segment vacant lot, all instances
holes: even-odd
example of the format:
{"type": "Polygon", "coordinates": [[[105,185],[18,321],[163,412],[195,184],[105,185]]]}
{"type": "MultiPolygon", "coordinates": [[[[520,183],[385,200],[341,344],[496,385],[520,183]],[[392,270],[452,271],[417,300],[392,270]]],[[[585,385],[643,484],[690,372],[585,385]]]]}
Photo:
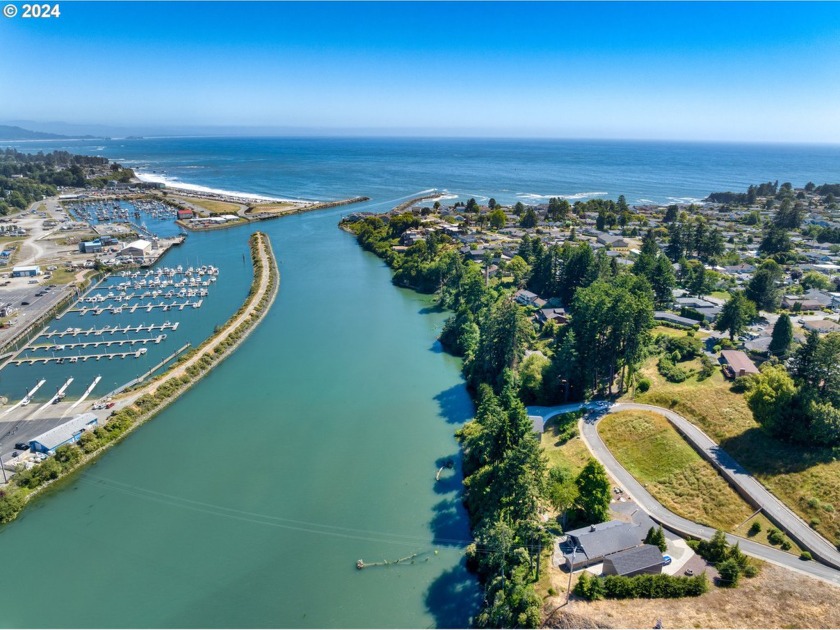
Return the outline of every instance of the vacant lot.
{"type": "MultiPolygon", "coordinates": [[[[564,598],[556,597],[547,602],[547,611],[557,611],[555,621],[547,620],[548,627],[585,627],[652,628],[660,619],[664,628],[840,628],[840,589],[823,582],[767,563],[757,578],[743,580],[737,589],[712,588],[708,593],[698,598],[585,602],[574,601],[569,605],[558,609],[564,598]],[[565,613],[572,617],[567,621],[563,619],[565,613]]],[[[564,575],[558,570],[553,572],[558,587],[565,583],[564,575]]]]}
{"type": "Polygon", "coordinates": [[[550,467],[561,465],[571,469],[576,476],[592,456],[579,436],[577,428],[577,421],[580,414],[564,414],[553,418],[546,424],[544,432],[541,437],[541,444],[546,455],[550,467]]]}
{"type": "Polygon", "coordinates": [[[212,214],[236,214],[240,208],[238,204],[212,199],[197,198],[185,196],[178,196],[170,195],[169,198],[175,201],[189,202],[188,203],[203,209],[212,214]]]}
{"type": "Polygon", "coordinates": [[[731,392],[731,382],[725,380],[718,369],[712,377],[702,381],[692,378],[678,384],[667,382],[656,370],[656,359],[650,359],[641,371],[653,384],[648,392],[636,395],[635,401],[671,408],[700,427],[767,487],[830,541],[840,545],[840,449],[812,448],[783,443],[771,438],[761,430],[754,420],[742,394],[731,392]]]}
{"type": "Polygon", "coordinates": [[[643,411],[628,411],[608,415],[598,425],[598,432],[616,458],[660,503],[673,512],[690,520],[729,532],[748,518],[753,511],[709,463],[704,460],[677,432],[661,414],[643,411]]]}

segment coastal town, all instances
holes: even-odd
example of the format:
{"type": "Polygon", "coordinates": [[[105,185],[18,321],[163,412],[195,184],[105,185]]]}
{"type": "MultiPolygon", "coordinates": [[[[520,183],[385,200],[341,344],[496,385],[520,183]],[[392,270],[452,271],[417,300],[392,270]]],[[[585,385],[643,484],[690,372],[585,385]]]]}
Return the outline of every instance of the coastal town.
{"type": "MultiPolygon", "coordinates": [[[[545,624],[544,601],[555,607],[548,624],[582,623],[562,609],[573,595],[586,600],[702,596],[713,588],[732,588],[759,575],[763,563],[799,571],[834,584],[840,583],[840,529],[835,518],[837,463],[805,476],[784,469],[800,466],[805,450],[830,463],[840,437],[832,382],[826,375],[836,370],[840,306],[837,185],[766,182],[742,192],[713,192],[702,203],[629,206],[623,198],[570,201],[555,197],[540,205],[486,203],[425,199],[380,216],[361,212],[347,215],[341,224],[394,269],[393,283],[435,294],[453,312],[440,338],[446,349],[465,358],[464,376],[476,393],[477,418],[457,433],[465,454],[466,504],[475,524],[477,573],[495,570],[480,554],[505,535],[498,515],[507,513],[507,527],[538,528],[552,552],[547,578],[529,568],[540,562],[524,539],[525,556],[518,587],[534,589],[529,599],[508,600],[511,586],[487,580],[494,595],[481,615],[515,614],[545,624]],[[522,446],[542,452],[542,464],[531,462],[516,483],[493,476],[505,464],[481,454],[501,431],[516,431],[522,446]],[[531,507],[515,513],[484,498],[514,492],[531,497],[531,507]],[[735,436],[755,422],[764,429],[747,440],[735,436]],[[817,379],[821,393],[810,394],[808,379],[817,379]]],[[[575,615],[595,610],[577,607],[575,615]]]]}
{"type": "MultiPolygon", "coordinates": [[[[840,582],[840,523],[835,518],[837,465],[827,462],[840,437],[833,410],[840,306],[840,186],[767,182],[743,192],[714,192],[699,203],[629,205],[624,198],[554,199],[535,205],[456,199],[435,190],[384,213],[348,212],[339,225],[392,267],[394,284],[435,295],[440,306],[451,312],[439,336],[445,350],[464,358],[464,375],[477,407],[474,419],[456,431],[463,453],[464,502],[475,525],[466,563],[483,580],[493,603],[479,612],[477,625],[510,625],[513,614],[525,625],[600,624],[599,600],[670,599],[681,602],[750,588],[749,583],[780,579],[827,596],[840,582]],[[783,467],[802,458],[803,448],[823,462],[818,473],[786,472],[783,467]],[[491,562],[489,554],[506,535],[522,553],[491,562]],[[802,409],[798,428],[784,423],[792,404],[802,409]],[[501,561],[511,580],[491,580],[501,561]],[[745,427],[757,428],[748,441],[735,439],[745,427]],[[809,372],[825,375],[809,385],[809,372]],[[514,588],[526,594],[512,604],[514,588]]],[[[6,392],[0,412],[1,519],[11,521],[40,490],[79,467],[162,408],[209,370],[214,345],[237,346],[252,319],[235,316],[194,352],[188,343],[169,352],[156,351],[205,300],[223,271],[211,264],[164,267],[166,253],[184,243],[190,232],[231,228],[258,220],[362,201],[303,204],[266,201],[274,210],[254,213],[253,199],[144,184],[121,169],[98,163],[85,186],[61,186],[5,210],[0,293],[4,305],[0,370],[53,364],[71,369],[102,360],[141,360],[151,348],[157,361],[142,374],[102,394],[100,374],[83,382],[66,372],[52,397],[38,399],[47,378],[39,378],[20,400],[6,392]],[[165,317],[148,324],[114,318],[155,311],[165,317]],[[108,316],[66,328],[61,318],[108,316]],[[75,379],[85,392],[67,393],[75,379]],[[113,173],[129,181],[114,185],[113,173]]],[[[272,274],[254,277],[259,290],[239,312],[266,312],[277,286],[272,274]]],[[[274,267],[264,250],[251,249],[256,271],[274,267]]],[[[691,603],[670,610],[675,619],[686,619],[691,603]]]]}

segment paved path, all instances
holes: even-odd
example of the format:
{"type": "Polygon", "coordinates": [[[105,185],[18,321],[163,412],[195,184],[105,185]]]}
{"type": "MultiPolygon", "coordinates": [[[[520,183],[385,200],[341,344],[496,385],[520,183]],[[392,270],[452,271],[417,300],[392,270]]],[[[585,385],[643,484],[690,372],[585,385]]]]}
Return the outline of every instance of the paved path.
{"type": "MultiPolygon", "coordinates": [[[[732,482],[731,475],[749,491],[768,514],[772,511],[784,523],[798,533],[803,526],[807,531],[801,546],[811,549],[815,558],[820,557],[828,564],[840,556],[834,548],[763,487],[707,436],[683,417],[665,408],[633,403],[612,404],[597,402],[548,407],[530,407],[530,415],[541,415],[546,420],[556,415],[585,408],[592,409],[597,412],[579,423],[581,437],[595,457],[602,463],[610,474],[640,506],[655,520],[679,535],[710,539],[716,531],[683,518],[666,509],[628,472],[618,462],[601,439],[596,428],[599,420],[607,413],[631,410],[648,410],[664,415],[698,448],[709,454],[714,465],[732,482]]],[[[803,561],[788,553],[750,540],[727,534],[730,543],[737,542],[742,550],[752,556],[840,585],[840,570],[815,562],[803,561]]]]}

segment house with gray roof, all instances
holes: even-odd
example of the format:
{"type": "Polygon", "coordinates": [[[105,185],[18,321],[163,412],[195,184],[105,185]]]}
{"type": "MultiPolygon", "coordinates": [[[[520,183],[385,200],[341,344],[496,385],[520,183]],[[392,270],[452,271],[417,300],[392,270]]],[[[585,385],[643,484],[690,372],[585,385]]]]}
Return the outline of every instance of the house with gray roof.
{"type": "Polygon", "coordinates": [[[663,556],[658,547],[648,544],[645,544],[606,556],[603,562],[603,575],[633,576],[643,574],[660,574],[664,563],[663,556]]]}
{"type": "Polygon", "coordinates": [[[560,546],[567,567],[571,564],[573,571],[602,561],[608,555],[634,548],[642,544],[647,532],[637,525],[620,521],[614,520],[571,531],[566,533],[567,538],[560,546]]]}

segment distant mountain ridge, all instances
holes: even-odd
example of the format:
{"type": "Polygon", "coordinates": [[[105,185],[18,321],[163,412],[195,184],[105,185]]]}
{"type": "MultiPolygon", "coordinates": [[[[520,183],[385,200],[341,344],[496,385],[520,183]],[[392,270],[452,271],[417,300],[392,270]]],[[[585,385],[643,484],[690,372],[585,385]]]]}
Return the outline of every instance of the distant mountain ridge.
{"type": "Polygon", "coordinates": [[[91,135],[77,136],[72,136],[50,133],[33,131],[16,126],[6,125],[0,125],[0,140],[10,141],[25,140],[39,140],[62,139],[91,139],[96,137],[91,135]]]}

